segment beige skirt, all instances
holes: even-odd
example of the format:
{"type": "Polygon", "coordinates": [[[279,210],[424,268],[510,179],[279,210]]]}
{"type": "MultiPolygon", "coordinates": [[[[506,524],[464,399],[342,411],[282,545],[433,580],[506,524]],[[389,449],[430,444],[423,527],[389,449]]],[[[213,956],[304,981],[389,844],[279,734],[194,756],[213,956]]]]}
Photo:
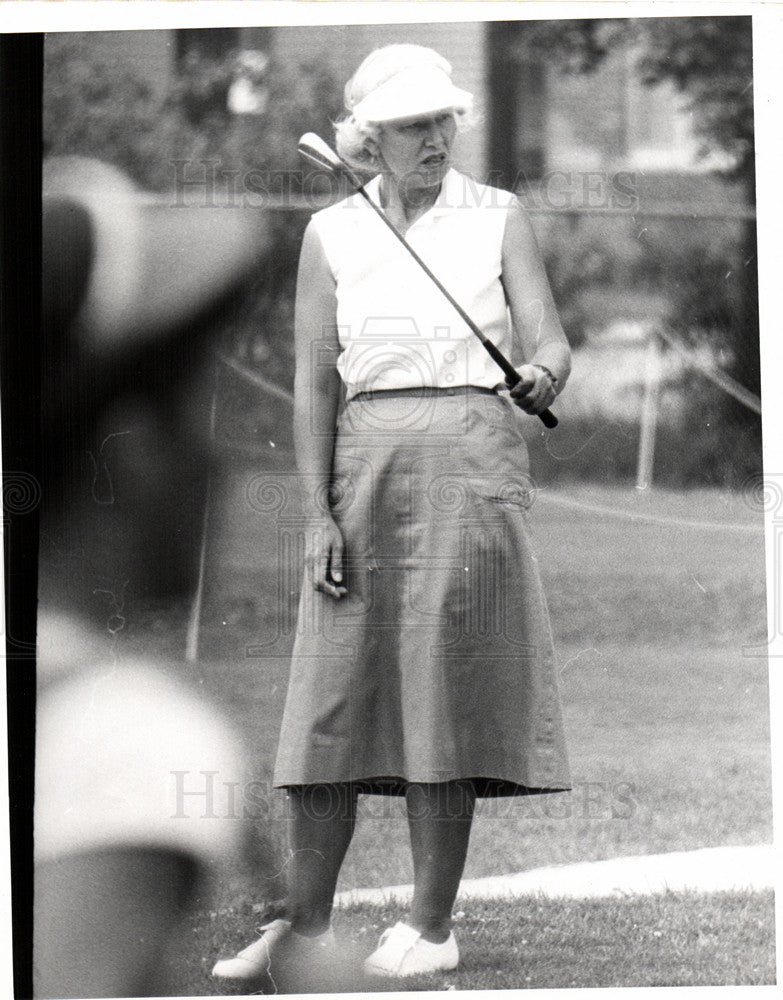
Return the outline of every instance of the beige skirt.
{"type": "Polygon", "coordinates": [[[404,390],[361,395],[348,403],[339,420],[330,504],[345,541],[344,579],[349,594],[339,601],[315,591],[306,575],[275,771],[277,787],[349,781],[365,792],[400,794],[408,783],[473,779],[480,796],[564,790],[570,785],[549,619],[527,523],[531,496],[526,447],[510,403],[488,390],[472,389],[404,390]]]}

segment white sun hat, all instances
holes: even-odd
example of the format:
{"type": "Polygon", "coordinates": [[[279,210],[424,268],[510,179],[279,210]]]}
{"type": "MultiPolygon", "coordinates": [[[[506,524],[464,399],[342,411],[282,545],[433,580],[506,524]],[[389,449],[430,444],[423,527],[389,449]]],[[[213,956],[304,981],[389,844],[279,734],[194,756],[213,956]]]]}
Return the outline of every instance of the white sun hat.
{"type": "Polygon", "coordinates": [[[358,122],[379,123],[430,115],[447,110],[467,111],[471,108],[473,100],[472,94],[455,86],[451,80],[451,64],[432,49],[415,45],[391,45],[375,51],[364,61],[345,88],[345,106],[358,122]]]}

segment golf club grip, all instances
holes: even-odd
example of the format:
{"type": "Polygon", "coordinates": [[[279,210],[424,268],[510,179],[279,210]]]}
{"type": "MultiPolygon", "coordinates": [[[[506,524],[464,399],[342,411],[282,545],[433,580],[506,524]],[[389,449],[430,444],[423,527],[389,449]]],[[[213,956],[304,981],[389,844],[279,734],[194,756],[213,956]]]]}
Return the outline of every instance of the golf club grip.
{"type": "MultiPolygon", "coordinates": [[[[491,340],[485,339],[484,345],[490,355],[503,370],[506,374],[506,384],[509,389],[518,383],[521,379],[517,372],[491,340]]],[[[553,429],[558,426],[558,419],[548,408],[537,415],[544,425],[549,429],[553,429]]]]}
{"type": "MultiPolygon", "coordinates": [[[[507,376],[507,384],[511,387],[520,381],[520,377],[511,363],[492,341],[481,330],[397,229],[370,197],[362,185],[356,183],[356,178],[350,177],[357,190],[392,232],[405,247],[413,258],[455,309],[466,324],[477,337],[490,355],[507,376]]],[[[552,429],[558,425],[558,420],[548,408],[537,415],[547,428],[552,429]]]]}

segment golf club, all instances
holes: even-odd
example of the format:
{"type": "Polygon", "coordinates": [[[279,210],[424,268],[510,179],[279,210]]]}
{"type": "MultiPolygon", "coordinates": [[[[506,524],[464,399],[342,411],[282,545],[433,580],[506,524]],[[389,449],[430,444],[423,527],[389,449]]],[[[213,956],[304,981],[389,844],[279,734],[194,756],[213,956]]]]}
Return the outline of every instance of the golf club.
{"type": "MultiPolygon", "coordinates": [[[[506,376],[506,384],[512,387],[521,380],[519,375],[509,360],[483,332],[454,298],[371,198],[366,191],[361,181],[351,169],[323,139],[314,133],[305,133],[298,142],[298,152],[312,163],[335,174],[344,176],[352,187],[358,192],[408,251],[413,258],[446,298],[470,329],[478,338],[484,347],[506,376]]],[[[546,427],[553,428],[558,424],[557,418],[548,409],[537,414],[546,427]]]]}

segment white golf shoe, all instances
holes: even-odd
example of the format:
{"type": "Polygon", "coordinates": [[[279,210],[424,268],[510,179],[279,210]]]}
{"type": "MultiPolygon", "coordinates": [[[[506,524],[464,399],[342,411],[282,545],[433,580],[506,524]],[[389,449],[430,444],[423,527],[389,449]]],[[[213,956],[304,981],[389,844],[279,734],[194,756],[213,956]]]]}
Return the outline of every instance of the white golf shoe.
{"type": "Polygon", "coordinates": [[[246,983],[255,982],[267,978],[274,983],[280,975],[288,979],[292,974],[307,978],[318,971],[318,965],[328,960],[329,954],[335,949],[335,939],[331,927],[321,935],[311,938],[294,932],[289,921],[278,919],[260,928],[262,935],[232,958],[219,960],[211,970],[214,978],[246,983]]]}
{"type": "Polygon", "coordinates": [[[425,940],[418,931],[403,922],[399,922],[382,933],[378,947],[364,963],[364,971],[369,975],[392,977],[402,977],[451,970],[457,967],[459,960],[459,951],[453,931],[445,942],[438,944],[425,940]]]}

